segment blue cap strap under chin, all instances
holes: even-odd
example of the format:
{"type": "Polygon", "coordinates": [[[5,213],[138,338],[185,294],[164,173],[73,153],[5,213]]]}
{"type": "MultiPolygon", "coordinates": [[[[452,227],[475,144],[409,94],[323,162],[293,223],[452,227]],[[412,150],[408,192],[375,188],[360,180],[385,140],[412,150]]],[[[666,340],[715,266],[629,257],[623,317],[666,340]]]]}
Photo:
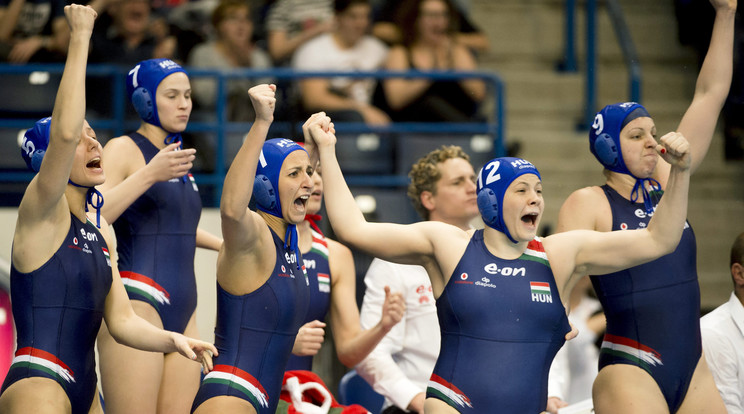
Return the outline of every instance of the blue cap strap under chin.
{"type": "Polygon", "coordinates": [[[79,185],[68,179],[68,183],[76,187],[83,188],[88,188],[86,195],[85,212],[87,213],[89,210],[88,206],[89,204],[96,209],[96,225],[100,230],[100,220],[101,214],[100,210],[104,203],[103,194],[94,187],[90,187],[79,185]],[[96,200],[93,199],[95,194],[96,200]]]}
{"type": "Polygon", "coordinates": [[[645,209],[647,214],[652,214],[654,211],[654,201],[646,186],[647,182],[651,187],[652,191],[657,192],[661,191],[661,186],[659,182],[652,178],[644,178],[640,179],[637,179],[630,195],[630,202],[635,203],[638,199],[638,193],[642,194],[645,209]]]}
{"type": "Polygon", "coordinates": [[[297,269],[302,270],[305,276],[306,282],[309,286],[309,281],[304,265],[301,265],[301,254],[299,249],[298,236],[296,225],[290,223],[287,227],[285,234],[285,240],[284,247],[290,249],[295,253],[297,269]]]}

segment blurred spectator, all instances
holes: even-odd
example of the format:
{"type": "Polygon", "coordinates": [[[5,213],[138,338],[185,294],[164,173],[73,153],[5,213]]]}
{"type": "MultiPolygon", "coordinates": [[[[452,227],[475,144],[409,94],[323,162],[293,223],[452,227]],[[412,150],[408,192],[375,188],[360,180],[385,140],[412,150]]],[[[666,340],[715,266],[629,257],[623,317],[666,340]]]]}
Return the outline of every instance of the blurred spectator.
{"type": "MultiPolygon", "coordinates": [[[[488,51],[490,46],[487,36],[477,27],[473,24],[469,18],[469,5],[462,0],[453,0],[454,17],[457,29],[455,36],[458,42],[468,47],[474,53],[483,53],[488,51]]],[[[385,42],[389,45],[401,43],[403,35],[400,27],[396,21],[396,16],[401,3],[399,0],[378,0],[375,8],[374,17],[373,34],[385,42]]]]}
{"type": "Polygon", "coordinates": [[[69,31],[64,14],[65,0],[0,0],[0,61],[15,63],[40,62],[64,62],[69,38],[69,31]]]}
{"type": "Polygon", "coordinates": [[[729,301],[701,318],[701,330],[704,353],[718,389],[723,399],[729,414],[744,414],[744,262],[744,232],[737,236],[732,246],[730,257],[730,271],[734,287],[729,301]]]}
{"type": "Polygon", "coordinates": [[[293,54],[298,47],[307,41],[319,35],[331,31],[333,23],[333,0],[278,0],[269,8],[266,25],[268,50],[276,66],[286,66],[290,61],[293,54]]]}
{"type": "MultiPolygon", "coordinates": [[[[398,10],[399,26],[402,30],[402,44],[391,49],[385,66],[387,70],[405,71],[413,69],[421,71],[473,71],[477,69],[475,58],[467,48],[456,40],[455,36],[457,32],[456,23],[451,17],[455,15],[454,5],[448,0],[406,0],[398,10]]],[[[383,80],[384,97],[376,97],[376,104],[381,105],[386,104],[393,120],[413,122],[465,122],[477,120],[479,107],[486,94],[486,88],[484,82],[478,79],[450,80],[434,80],[430,78],[391,78],[383,80]]]]}
{"type": "MultiPolygon", "coordinates": [[[[292,59],[292,69],[303,71],[371,71],[381,67],[387,55],[387,48],[381,41],[367,34],[370,24],[371,7],[368,0],[335,0],[335,25],[332,32],[320,35],[300,46],[292,59]]],[[[370,104],[376,82],[375,78],[358,78],[336,77],[334,78],[307,78],[299,80],[299,86],[302,105],[308,113],[324,111],[336,122],[365,122],[371,125],[385,125],[391,121],[385,112],[370,104]]]]}
{"type": "MultiPolygon", "coordinates": [[[[246,0],[221,0],[212,13],[211,21],[217,38],[196,46],[189,56],[188,65],[195,68],[231,70],[244,68],[265,69],[271,68],[271,59],[265,51],[257,47],[252,41],[253,28],[250,5],[246,0]]],[[[233,78],[228,82],[227,107],[229,121],[245,122],[253,120],[255,116],[247,91],[254,85],[264,83],[273,83],[268,79],[233,78]]],[[[195,77],[192,82],[193,98],[199,109],[210,111],[214,109],[217,97],[217,82],[211,77],[195,77]]]]}
{"type": "Polygon", "coordinates": [[[156,20],[152,18],[150,0],[111,0],[102,5],[111,22],[108,27],[94,33],[92,40],[89,62],[94,63],[105,63],[132,66],[141,61],[153,58],[167,58],[174,59],[177,45],[175,37],[170,35],[165,24],[161,22],[154,24],[156,20]]]}

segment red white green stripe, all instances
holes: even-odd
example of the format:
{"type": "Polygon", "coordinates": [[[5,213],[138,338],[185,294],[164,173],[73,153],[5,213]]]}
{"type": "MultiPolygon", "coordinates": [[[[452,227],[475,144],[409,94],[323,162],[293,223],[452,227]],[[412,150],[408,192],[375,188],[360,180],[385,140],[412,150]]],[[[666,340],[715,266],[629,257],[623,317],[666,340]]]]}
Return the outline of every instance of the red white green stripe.
{"type": "Polygon", "coordinates": [[[74,375],[71,369],[53,354],[42,350],[30,347],[24,347],[17,351],[11,365],[10,370],[17,368],[25,367],[38,370],[45,372],[58,380],[58,382],[67,383],[75,382],[74,375]]]}
{"type": "Polygon", "coordinates": [[[545,282],[538,282],[532,281],[531,283],[530,281],[531,292],[535,294],[542,294],[551,295],[550,287],[549,283],[545,282]]]}
{"type": "Polygon", "coordinates": [[[137,273],[129,271],[121,271],[120,274],[123,284],[128,292],[142,296],[152,304],[155,308],[159,308],[163,304],[170,305],[170,295],[166,290],[152,279],[137,273]]]}
{"type": "Polygon", "coordinates": [[[528,260],[540,263],[550,267],[546,253],[540,240],[537,236],[536,238],[529,242],[525,251],[519,259],[528,260]]]}
{"type": "Polygon", "coordinates": [[[323,235],[317,232],[313,229],[311,229],[312,237],[312,243],[310,251],[320,255],[327,259],[329,254],[328,250],[328,246],[326,241],[323,235]]]}
{"type": "Polygon", "coordinates": [[[465,407],[473,408],[470,399],[460,390],[453,384],[449,383],[439,376],[433,373],[429,381],[427,389],[427,394],[434,394],[454,408],[465,407]]]}
{"type": "Polygon", "coordinates": [[[226,385],[230,388],[238,391],[245,395],[247,399],[253,402],[254,406],[259,405],[264,408],[268,408],[268,402],[269,398],[266,391],[260,383],[260,382],[247,372],[235,367],[224,365],[216,365],[213,370],[204,377],[202,384],[214,383],[226,385]]]}
{"type": "Polygon", "coordinates": [[[317,275],[318,281],[318,290],[322,292],[330,292],[330,278],[329,274],[322,273],[318,273],[317,275]]]}
{"type": "Polygon", "coordinates": [[[106,249],[108,248],[102,247],[102,249],[103,253],[106,258],[106,259],[110,259],[110,255],[108,250],[106,249]]]}
{"type": "Polygon", "coordinates": [[[652,366],[663,365],[660,354],[655,350],[629,338],[606,334],[604,338],[600,352],[628,359],[636,363],[648,372],[652,366]]]}

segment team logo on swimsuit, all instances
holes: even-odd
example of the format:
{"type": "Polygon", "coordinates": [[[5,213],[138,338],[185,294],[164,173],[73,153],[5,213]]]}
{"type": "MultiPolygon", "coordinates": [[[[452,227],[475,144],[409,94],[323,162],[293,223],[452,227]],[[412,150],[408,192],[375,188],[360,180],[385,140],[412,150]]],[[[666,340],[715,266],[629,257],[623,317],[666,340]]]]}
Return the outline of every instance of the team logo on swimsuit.
{"type": "Polygon", "coordinates": [[[265,389],[257,379],[247,372],[236,367],[225,365],[215,365],[213,370],[205,376],[202,382],[203,386],[211,383],[228,386],[231,389],[237,391],[245,399],[252,402],[254,406],[269,407],[269,398],[265,389]]]}
{"type": "Polygon", "coordinates": [[[102,247],[102,251],[109,267],[111,267],[110,255],[108,250],[104,247],[102,247]]]}
{"type": "Polygon", "coordinates": [[[650,373],[651,368],[657,365],[663,365],[660,354],[655,350],[636,341],[631,339],[609,334],[605,334],[600,352],[602,354],[607,354],[626,359],[632,361],[640,367],[650,373]]]}
{"type": "Polygon", "coordinates": [[[453,384],[449,383],[439,376],[435,374],[432,374],[428,383],[427,390],[427,395],[433,395],[455,408],[473,408],[471,401],[466,395],[453,384]]]}
{"type": "Polygon", "coordinates": [[[552,296],[550,287],[549,283],[545,282],[538,282],[532,281],[531,283],[530,281],[531,299],[533,302],[552,303],[552,296]]]}
{"type": "Polygon", "coordinates": [[[460,280],[455,280],[454,284],[455,283],[460,284],[473,284],[473,282],[467,280],[469,276],[468,275],[467,273],[462,273],[460,276],[460,280]]]}
{"type": "Polygon", "coordinates": [[[75,382],[73,371],[59,359],[54,355],[43,350],[30,347],[24,347],[17,351],[10,367],[10,371],[17,368],[32,369],[42,371],[56,379],[57,382],[63,385],[75,382]]]}
{"type": "Polygon", "coordinates": [[[627,223],[624,223],[624,222],[620,224],[620,230],[627,230],[628,228],[628,227],[627,223]]]}
{"type": "Polygon", "coordinates": [[[318,291],[326,293],[330,293],[330,278],[329,274],[322,273],[318,273],[318,291]]]}

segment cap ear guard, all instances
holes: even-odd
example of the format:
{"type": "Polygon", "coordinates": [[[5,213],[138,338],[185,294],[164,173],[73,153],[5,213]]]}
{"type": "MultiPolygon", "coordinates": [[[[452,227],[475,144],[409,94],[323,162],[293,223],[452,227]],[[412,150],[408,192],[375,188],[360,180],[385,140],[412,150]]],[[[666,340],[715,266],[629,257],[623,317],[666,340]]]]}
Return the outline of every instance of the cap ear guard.
{"type": "Polygon", "coordinates": [[[276,206],[276,193],[270,180],[266,175],[259,174],[254,178],[253,196],[258,206],[269,211],[273,210],[276,206]]]}
{"type": "Polygon", "coordinates": [[[49,140],[51,117],[47,117],[35,122],[34,126],[26,131],[23,136],[23,140],[20,146],[21,154],[28,168],[35,172],[39,172],[47,148],[49,144],[49,140]]]}
{"type": "Polygon", "coordinates": [[[152,97],[150,93],[146,88],[142,87],[138,87],[132,92],[131,99],[133,106],[140,117],[145,121],[149,121],[153,118],[154,114],[154,107],[152,97]]]}
{"type": "Polygon", "coordinates": [[[482,216],[482,219],[486,225],[492,227],[497,226],[499,215],[499,203],[496,195],[492,189],[488,188],[483,188],[477,195],[477,204],[482,216]]]}
{"type": "Polygon", "coordinates": [[[598,135],[592,144],[592,151],[603,165],[609,168],[617,166],[618,160],[618,148],[611,136],[607,133],[603,133],[598,135]]]}

